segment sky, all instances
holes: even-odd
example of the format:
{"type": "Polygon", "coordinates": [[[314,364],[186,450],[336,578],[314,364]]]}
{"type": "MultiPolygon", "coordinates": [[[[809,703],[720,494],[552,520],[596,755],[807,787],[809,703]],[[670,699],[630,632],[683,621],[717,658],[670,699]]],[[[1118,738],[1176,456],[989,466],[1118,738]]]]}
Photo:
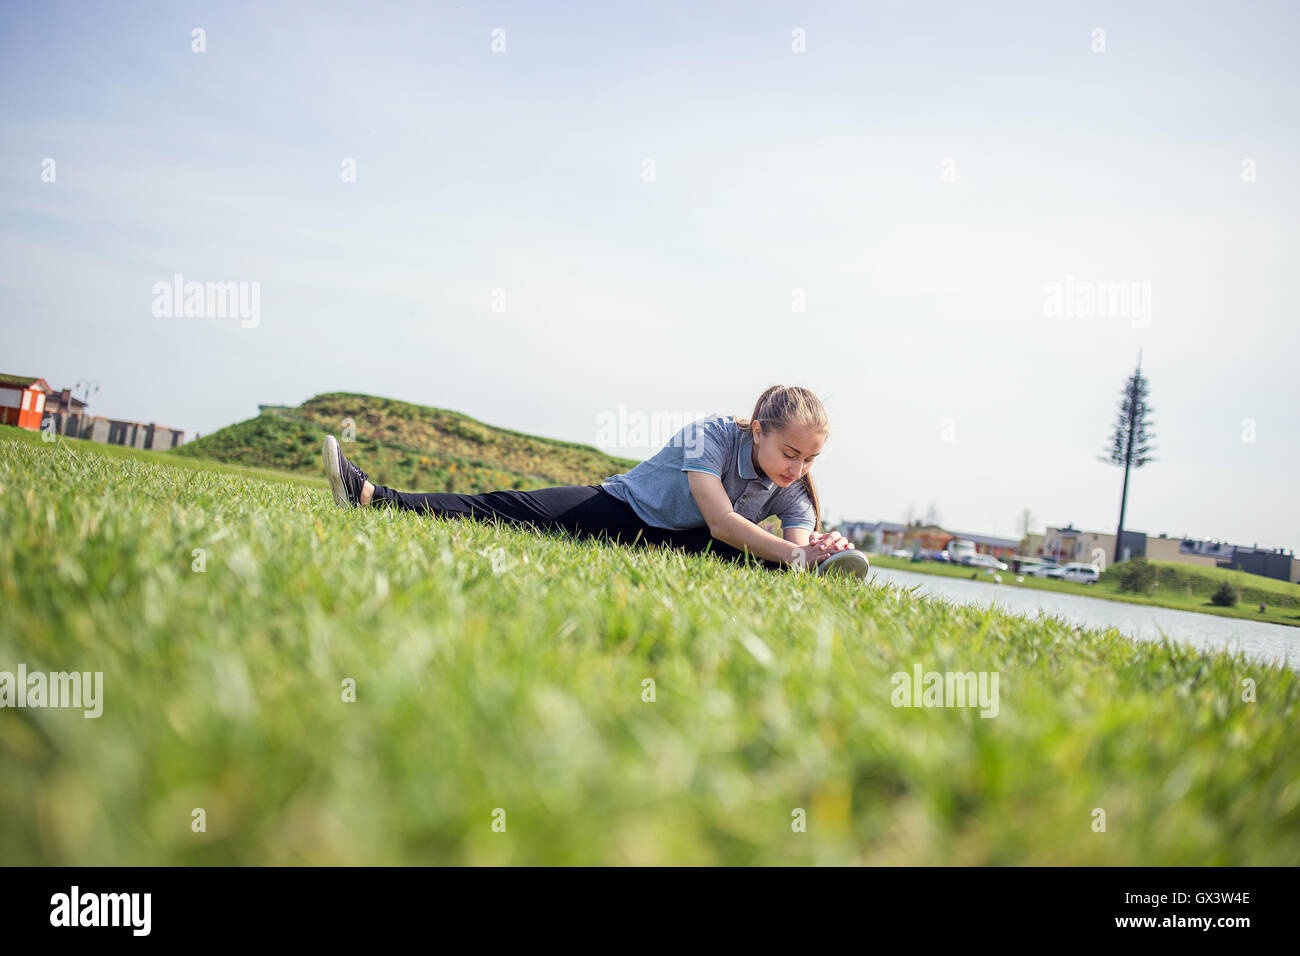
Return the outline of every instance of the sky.
{"type": "Polygon", "coordinates": [[[1150,384],[1157,460],[1132,475],[1125,528],[1290,549],[1300,546],[1300,405],[1296,401],[1300,75],[1295,4],[1220,2],[1064,3],[125,3],[4,3],[0,24],[0,371],[44,377],[56,389],[93,379],[92,413],[171,425],[194,436],[327,391],[365,392],[459,411],[483,422],[647,459],[672,435],[662,426],[626,431],[608,425],[749,413],[770,384],[803,385],[821,397],[832,427],[812,474],[829,521],[922,518],[931,508],[949,529],[1018,538],[1024,509],[1045,525],[1114,532],[1123,471],[1103,463],[1121,390],[1139,357],[1150,384]],[[161,291],[183,283],[240,283],[248,309],[232,316],[198,296],[190,312],[161,291]]]}

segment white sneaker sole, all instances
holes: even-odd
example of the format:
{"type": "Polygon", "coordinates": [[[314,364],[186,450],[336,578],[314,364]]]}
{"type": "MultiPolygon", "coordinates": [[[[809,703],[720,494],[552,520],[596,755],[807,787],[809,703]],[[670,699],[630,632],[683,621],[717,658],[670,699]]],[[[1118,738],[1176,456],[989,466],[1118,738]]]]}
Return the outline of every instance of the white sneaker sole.
{"type": "Polygon", "coordinates": [[[352,504],[348,498],[346,488],[342,478],[339,463],[339,444],[333,435],[327,435],[323,443],[322,455],[325,470],[335,502],[341,508],[351,508],[352,504]]]}
{"type": "Polygon", "coordinates": [[[822,576],[845,576],[865,579],[870,572],[870,563],[865,553],[856,549],[847,549],[834,554],[817,564],[817,573],[822,576]]]}

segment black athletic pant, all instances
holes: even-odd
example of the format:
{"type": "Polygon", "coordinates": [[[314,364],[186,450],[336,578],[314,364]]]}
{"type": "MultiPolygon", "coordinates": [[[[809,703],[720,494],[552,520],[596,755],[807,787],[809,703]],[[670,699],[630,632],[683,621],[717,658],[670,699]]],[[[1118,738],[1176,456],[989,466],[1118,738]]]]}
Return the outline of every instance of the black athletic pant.
{"type": "Polygon", "coordinates": [[[450,493],[424,493],[402,492],[376,485],[371,504],[377,507],[397,507],[422,513],[490,522],[496,519],[549,531],[565,530],[578,537],[598,537],[603,534],[613,541],[629,545],[660,545],[682,549],[690,553],[709,552],[737,562],[748,561],[770,569],[786,569],[788,565],[749,554],[711,536],[707,527],[687,530],[670,530],[647,525],[627,503],[610,494],[598,485],[552,487],[530,491],[502,490],[473,495],[450,493]]]}

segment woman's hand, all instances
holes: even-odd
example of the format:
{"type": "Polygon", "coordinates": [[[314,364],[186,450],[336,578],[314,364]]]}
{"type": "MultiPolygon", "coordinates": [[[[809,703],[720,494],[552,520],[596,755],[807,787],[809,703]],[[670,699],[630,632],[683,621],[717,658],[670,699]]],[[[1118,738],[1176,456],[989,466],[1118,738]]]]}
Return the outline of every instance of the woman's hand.
{"type": "Polygon", "coordinates": [[[809,534],[809,545],[816,544],[820,545],[823,551],[832,552],[855,548],[854,544],[838,532],[833,531],[827,534],[814,532],[809,534]]]}
{"type": "Polygon", "coordinates": [[[801,567],[810,567],[817,564],[826,559],[836,552],[854,548],[854,544],[837,532],[832,532],[828,534],[814,532],[809,534],[809,544],[801,548],[796,548],[791,563],[801,567]]]}

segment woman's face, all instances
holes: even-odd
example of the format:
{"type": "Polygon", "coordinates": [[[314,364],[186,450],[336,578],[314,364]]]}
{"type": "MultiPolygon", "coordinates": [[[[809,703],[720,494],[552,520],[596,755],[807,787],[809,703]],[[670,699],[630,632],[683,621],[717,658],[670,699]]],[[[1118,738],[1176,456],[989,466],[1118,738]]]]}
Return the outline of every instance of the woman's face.
{"type": "Polygon", "coordinates": [[[816,457],[821,453],[827,433],[813,431],[805,426],[791,425],[783,429],[764,433],[762,423],[754,422],[750,425],[754,438],[753,458],[757,467],[780,487],[786,487],[801,479],[807,473],[816,457]]]}

